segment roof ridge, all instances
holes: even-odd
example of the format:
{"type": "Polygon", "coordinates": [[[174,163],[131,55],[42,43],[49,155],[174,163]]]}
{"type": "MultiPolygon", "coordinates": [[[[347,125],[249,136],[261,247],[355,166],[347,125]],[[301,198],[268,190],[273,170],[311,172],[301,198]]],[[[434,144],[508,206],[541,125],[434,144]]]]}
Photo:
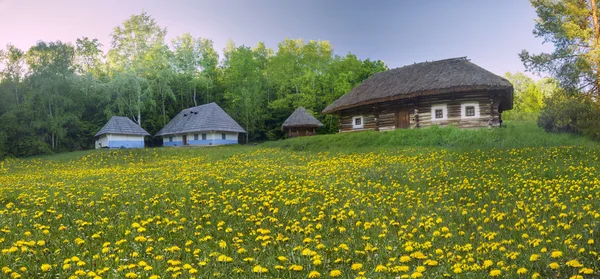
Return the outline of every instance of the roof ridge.
{"type": "MultiPolygon", "coordinates": [[[[471,60],[466,57],[468,56],[461,56],[463,57],[458,57],[442,59],[438,60],[427,61],[417,62],[413,62],[413,64],[410,64],[404,65],[393,69],[399,69],[412,66],[428,63],[443,62],[445,61],[460,60],[470,61],[471,60]]],[[[380,72],[378,73],[383,73],[387,71],[382,71],[384,72],[380,72]]]]}

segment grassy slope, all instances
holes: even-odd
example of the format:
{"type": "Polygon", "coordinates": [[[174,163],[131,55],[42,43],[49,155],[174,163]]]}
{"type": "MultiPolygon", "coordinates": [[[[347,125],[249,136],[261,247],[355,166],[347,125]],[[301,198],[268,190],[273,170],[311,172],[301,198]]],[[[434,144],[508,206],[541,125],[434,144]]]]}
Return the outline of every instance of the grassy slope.
{"type": "MultiPolygon", "coordinates": [[[[235,154],[247,152],[261,148],[276,148],[295,151],[307,151],[360,152],[367,152],[381,150],[387,150],[408,147],[419,147],[450,148],[462,150],[498,148],[538,147],[561,146],[583,146],[596,147],[600,144],[581,136],[566,134],[555,134],[547,133],[532,122],[508,122],[506,127],[497,129],[476,129],[466,130],[450,127],[443,128],[435,127],[425,129],[399,130],[384,132],[366,132],[323,135],[297,138],[266,142],[256,146],[241,145],[200,148],[158,148],[164,155],[176,155],[186,157],[202,154],[214,159],[227,158],[235,154]]],[[[26,160],[39,159],[65,162],[98,152],[106,152],[106,150],[86,150],[27,158],[26,160]]],[[[136,154],[142,152],[141,150],[128,150],[122,151],[113,150],[109,152],[126,152],[130,154],[136,154]]]]}
{"type": "Polygon", "coordinates": [[[263,147],[273,147],[298,151],[304,150],[311,151],[362,151],[394,148],[399,147],[446,147],[462,149],[481,148],[508,148],[550,146],[597,146],[597,143],[581,136],[566,134],[551,134],[544,131],[532,122],[514,122],[507,123],[506,127],[494,129],[478,129],[464,130],[452,127],[443,128],[435,127],[424,129],[398,130],[385,132],[361,132],[296,138],[264,143],[263,147]]]}

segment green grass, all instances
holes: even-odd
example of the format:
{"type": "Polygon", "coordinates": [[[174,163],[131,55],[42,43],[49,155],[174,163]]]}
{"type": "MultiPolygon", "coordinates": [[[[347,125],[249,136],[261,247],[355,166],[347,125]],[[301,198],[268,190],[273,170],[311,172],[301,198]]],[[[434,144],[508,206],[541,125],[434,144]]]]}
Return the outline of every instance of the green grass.
{"type": "Polygon", "coordinates": [[[264,143],[262,146],[301,151],[347,151],[389,149],[401,147],[435,147],[464,149],[479,148],[510,148],[533,147],[568,146],[598,146],[598,143],[584,137],[570,134],[553,134],[545,132],[533,122],[507,122],[506,127],[490,129],[485,128],[477,129],[461,129],[453,127],[434,127],[422,129],[412,129],[381,132],[368,131],[295,138],[264,143]]]}
{"type": "Polygon", "coordinates": [[[542,278],[567,278],[581,273],[584,279],[599,278],[600,181],[600,151],[597,144],[582,137],[545,133],[530,123],[515,123],[504,129],[461,130],[450,128],[354,133],[309,137],[266,143],[256,146],[243,145],[202,148],[157,148],[117,150],[91,150],[0,162],[0,278],[95,278],[194,278],[305,278],[319,274],[324,279],[341,272],[341,278],[394,278],[403,276],[429,278],[487,278],[499,272],[502,278],[530,278],[536,273],[542,278]],[[559,269],[549,268],[555,262],[559,269]]]}

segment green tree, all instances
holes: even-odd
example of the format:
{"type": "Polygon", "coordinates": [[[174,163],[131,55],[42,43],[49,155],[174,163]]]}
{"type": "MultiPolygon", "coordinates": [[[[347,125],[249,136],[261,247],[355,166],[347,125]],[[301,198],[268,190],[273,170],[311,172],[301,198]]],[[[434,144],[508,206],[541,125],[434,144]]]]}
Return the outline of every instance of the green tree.
{"type": "Polygon", "coordinates": [[[120,113],[124,107],[127,107],[127,111],[136,113],[133,117],[138,124],[142,126],[142,114],[147,108],[156,105],[152,95],[153,91],[146,88],[150,84],[146,79],[146,75],[150,69],[148,67],[153,63],[148,63],[147,58],[152,56],[149,53],[163,47],[166,33],[166,29],[159,26],[154,19],[144,12],[139,15],[133,15],[120,26],[115,27],[111,35],[111,48],[108,53],[109,62],[116,72],[116,80],[113,86],[118,89],[119,93],[115,94],[117,106],[120,113]],[[127,85],[122,82],[129,81],[133,83],[127,85]]]}
{"type": "Polygon", "coordinates": [[[40,130],[48,140],[52,149],[56,149],[60,140],[66,137],[68,127],[77,123],[79,118],[79,111],[74,101],[76,97],[72,92],[72,86],[74,74],[74,63],[75,51],[73,46],[59,42],[39,42],[29,50],[26,55],[26,60],[31,72],[30,81],[30,85],[32,89],[32,94],[28,102],[29,108],[33,111],[36,116],[34,122],[34,127],[40,130]]]}
{"type": "Polygon", "coordinates": [[[555,48],[552,53],[530,54],[526,49],[521,52],[520,57],[527,69],[532,71],[548,73],[558,80],[563,88],[568,90],[581,91],[597,97],[600,89],[600,25],[598,21],[598,4],[596,0],[530,0],[531,4],[536,10],[538,16],[534,31],[534,36],[543,38],[545,42],[552,42],[555,48]]]}
{"type": "Polygon", "coordinates": [[[20,90],[21,88],[21,83],[24,77],[25,71],[25,54],[23,51],[11,44],[7,44],[6,50],[0,50],[0,65],[4,64],[4,69],[0,73],[0,81],[6,83],[10,83],[10,86],[14,94],[14,100],[17,105],[21,102],[20,90]]]}
{"type": "Polygon", "coordinates": [[[503,113],[503,119],[508,120],[536,120],[538,117],[544,105],[544,98],[551,97],[557,89],[557,84],[553,79],[545,78],[536,82],[531,78],[520,72],[513,74],[509,72],[503,76],[513,84],[514,88],[513,109],[503,113]]]}
{"type": "Polygon", "coordinates": [[[242,124],[246,131],[246,142],[247,144],[252,136],[255,139],[260,137],[261,124],[264,118],[264,109],[266,105],[265,95],[261,83],[260,63],[256,58],[254,52],[249,47],[241,46],[228,52],[224,64],[225,67],[224,72],[225,97],[228,102],[229,113],[242,124]]]}

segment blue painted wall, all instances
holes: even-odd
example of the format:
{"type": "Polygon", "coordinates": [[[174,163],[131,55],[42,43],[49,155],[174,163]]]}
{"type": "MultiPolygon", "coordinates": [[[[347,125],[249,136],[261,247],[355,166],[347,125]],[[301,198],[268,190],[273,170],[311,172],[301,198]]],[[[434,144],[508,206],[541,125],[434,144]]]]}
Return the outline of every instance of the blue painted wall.
{"type": "Polygon", "coordinates": [[[108,141],[108,147],[111,148],[123,148],[121,147],[128,148],[144,148],[144,141],[108,141]]]}
{"type": "Polygon", "coordinates": [[[216,139],[214,140],[213,141],[213,145],[220,145],[233,144],[237,144],[238,142],[238,140],[237,139],[233,140],[228,140],[216,139]]]}
{"type": "MultiPolygon", "coordinates": [[[[204,146],[209,145],[220,145],[235,144],[239,143],[237,139],[233,140],[228,140],[217,139],[213,140],[189,140],[187,141],[188,145],[204,146]]],[[[184,142],[180,141],[174,141],[170,142],[168,141],[168,137],[164,137],[164,140],[163,145],[166,146],[182,146],[184,142]]]]}
{"type": "Polygon", "coordinates": [[[166,146],[182,146],[183,144],[183,142],[181,141],[174,141],[170,142],[168,141],[168,137],[167,137],[164,142],[163,145],[166,146]]]}

